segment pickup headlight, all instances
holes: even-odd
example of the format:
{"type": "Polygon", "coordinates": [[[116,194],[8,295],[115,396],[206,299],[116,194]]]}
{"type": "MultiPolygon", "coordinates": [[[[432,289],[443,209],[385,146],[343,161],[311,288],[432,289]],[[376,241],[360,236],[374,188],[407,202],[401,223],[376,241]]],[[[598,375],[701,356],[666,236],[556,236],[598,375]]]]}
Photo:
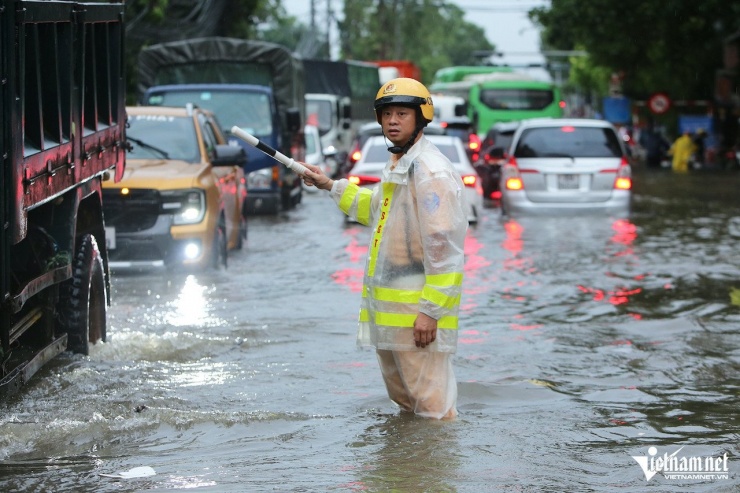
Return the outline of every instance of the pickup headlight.
{"type": "Polygon", "coordinates": [[[205,191],[198,189],[187,189],[185,190],[172,190],[160,191],[162,202],[162,212],[172,214],[173,216],[173,223],[176,225],[191,224],[196,224],[202,221],[205,215],[206,209],[205,191]]]}

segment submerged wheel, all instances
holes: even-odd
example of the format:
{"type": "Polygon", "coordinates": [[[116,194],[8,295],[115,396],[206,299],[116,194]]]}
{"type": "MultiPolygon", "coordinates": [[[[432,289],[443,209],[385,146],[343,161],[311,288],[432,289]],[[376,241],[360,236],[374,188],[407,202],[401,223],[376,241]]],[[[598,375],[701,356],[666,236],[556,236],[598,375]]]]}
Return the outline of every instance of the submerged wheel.
{"type": "Polygon", "coordinates": [[[240,218],[238,237],[236,246],[236,250],[242,250],[247,239],[248,229],[247,219],[246,215],[242,214],[240,218]]]}
{"type": "Polygon", "coordinates": [[[228,250],[228,240],[226,230],[225,216],[221,215],[218,223],[214,237],[212,261],[212,267],[216,269],[222,266],[226,269],[227,268],[228,250]]]}
{"type": "Polygon", "coordinates": [[[82,237],[79,243],[73,263],[73,276],[60,287],[60,323],[68,335],[68,349],[76,353],[88,355],[90,344],[106,340],[107,323],[106,319],[107,297],[103,261],[95,238],[89,234],[82,237]]]}

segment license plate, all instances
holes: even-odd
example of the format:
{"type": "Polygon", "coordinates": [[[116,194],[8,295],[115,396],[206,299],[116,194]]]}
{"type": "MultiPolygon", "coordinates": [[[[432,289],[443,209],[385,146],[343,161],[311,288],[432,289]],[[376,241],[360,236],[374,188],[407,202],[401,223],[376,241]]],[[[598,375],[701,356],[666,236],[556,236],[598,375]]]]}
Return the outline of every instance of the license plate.
{"type": "Polygon", "coordinates": [[[115,227],[105,226],[106,245],[107,249],[112,250],[116,249],[116,238],[115,227]]]}
{"type": "Polygon", "coordinates": [[[580,185],[579,175],[575,174],[563,174],[558,176],[558,188],[561,189],[571,190],[578,189],[580,185]]]}

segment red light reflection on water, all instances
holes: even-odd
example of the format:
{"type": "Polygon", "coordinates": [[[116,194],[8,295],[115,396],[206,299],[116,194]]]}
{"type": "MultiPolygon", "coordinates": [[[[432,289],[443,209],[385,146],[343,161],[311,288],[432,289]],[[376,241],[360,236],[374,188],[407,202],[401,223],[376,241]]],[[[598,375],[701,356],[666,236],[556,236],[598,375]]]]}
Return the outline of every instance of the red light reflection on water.
{"type": "Polygon", "coordinates": [[[461,330],[458,339],[459,344],[471,345],[480,344],[485,341],[485,337],[481,337],[486,334],[474,329],[468,330],[461,330]]]}
{"type": "Polygon", "coordinates": [[[335,271],[332,275],[333,280],[338,284],[347,286],[352,292],[361,292],[362,290],[364,273],[364,269],[345,268],[335,271]]]}
{"type": "Polygon", "coordinates": [[[510,323],[509,326],[512,330],[521,331],[528,331],[537,329],[543,327],[543,324],[537,324],[525,325],[513,323],[510,323]]]}
{"type": "MultiPolygon", "coordinates": [[[[617,219],[612,224],[613,235],[610,238],[610,242],[622,248],[609,254],[613,257],[635,256],[633,245],[638,235],[636,226],[627,219],[617,219]]],[[[629,303],[632,296],[639,294],[644,290],[640,287],[631,288],[626,286],[619,286],[613,289],[608,290],[578,285],[577,287],[581,292],[591,294],[593,301],[600,302],[606,302],[616,306],[625,305],[629,303]]],[[[635,281],[641,281],[645,279],[648,274],[639,274],[632,277],[635,281]]],[[[642,318],[640,314],[632,313],[628,314],[638,321],[642,318]]],[[[614,277],[613,273],[607,272],[607,277],[614,277]]]]}
{"type": "Polygon", "coordinates": [[[504,229],[506,236],[501,245],[504,249],[511,253],[511,257],[504,260],[503,265],[505,270],[516,270],[529,273],[535,273],[536,269],[531,267],[532,261],[531,257],[521,257],[523,246],[522,234],[524,230],[523,226],[514,220],[509,220],[504,223],[504,229]]]}
{"type": "Polygon", "coordinates": [[[617,219],[612,224],[612,228],[614,233],[610,240],[616,243],[631,247],[634,241],[637,237],[637,227],[627,219],[617,219]]]}
{"type": "Polygon", "coordinates": [[[360,264],[355,267],[348,267],[336,270],[332,275],[333,280],[338,284],[346,286],[353,292],[362,292],[364,272],[364,263],[368,250],[367,246],[358,242],[357,237],[361,230],[358,226],[346,230],[344,234],[350,236],[350,240],[345,249],[352,264],[360,264]]]}
{"type": "Polygon", "coordinates": [[[465,262],[464,269],[465,277],[475,277],[478,270],[479,270],[490,265],[492,262],[478,253],[484,248],[484,245],[476,238],[468,234],[465,239],[464,246],[465,262]]]}
{"type": "Polygon", "coordinates": [[[502,243],[503,248],[515,255],[522,251],[522,241],[521,236],[524,228],[514,220],[510,220],[503,224],[506,235],[506,237],[502,243]]]}
{"type": "Polygon", "coordinates": [[[364,244],[360,244],[357,239],[357,235],[361,232],[359,228],[350,228],[343,234],[350,236],[350,241],[345,250],[348,254],[352,263],[362,262],[367,254],[368,250],[368,246],[364,244]]]}

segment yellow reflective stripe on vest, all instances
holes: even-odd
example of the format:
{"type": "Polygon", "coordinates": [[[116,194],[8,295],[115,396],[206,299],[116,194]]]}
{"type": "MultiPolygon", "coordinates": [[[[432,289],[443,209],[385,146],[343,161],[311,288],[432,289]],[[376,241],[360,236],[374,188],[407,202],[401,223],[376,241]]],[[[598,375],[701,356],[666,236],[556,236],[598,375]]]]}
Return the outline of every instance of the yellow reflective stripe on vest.
{"type": "Polygon", "coordinates": [[[354,201],[355,196],[356,196],[360,189],[360,187],[352,183],[348,183],[348,184],[343,193],[339,203],[340,211],[341,209],[346,215],[354,201]]]}
{"type": "Polygon", "coordinates": [[[385,225],[387,221],[388,213],[392,201],[393,193],[395,189],[395,184],[391,183],[382,183],[382,199],[380,213],[376,227],[374,231],[370,246],[368,272],[368,277],[373,277],[374,275],[378,254],[379,248],[382,238],[385,225]]]}
{"type": "Polygon", "coordinates": [[[427,275],[425,281],[427,285],[440,286],[438,287],[462,286],[463,274],[461,273],[448,273],[446,274],[441,274],[427,275]]]}
{"type": "Polygon", "coordinates": [[[365,225],[369,224],[370,217],[370,213],[372,198],[372,190],[365,188],[361,188],[359,192],[360,195],[358,199],[357,219],[360,224],[365,225]]]}
{"type": "Polygon", "coordinates": [[[453,297],[447,295],[433,288],[434,287],[424,286],[421,297],[431,302],[438,306],[450,309],[459,304],[461,298],[459,294],[453,297]]]}
{"type": "MultiPolygon", "coordinates": [[[[402,314],[382,312],[376,312],[374,321],[376,325],[382,326],[404,328],[413,328],[414,322],[418,315],[414,314],[402,314]]],[[[437,321],[437,329],[457,330],[458,326],[458,317],[454,316],[444,316],[437,321]]],[[[363,309],[360,314],[360,322],[370,322],[370,316],[368,311],[363,309]]]]}
{"type": "Polygon", "coordinates": [[[422,294],[420,291],[412,290],[405,290],[381,287],[375,287],[373,290],[373,298],[380,301],[389,302],[412,303],[418,303],[422,294]]]}

